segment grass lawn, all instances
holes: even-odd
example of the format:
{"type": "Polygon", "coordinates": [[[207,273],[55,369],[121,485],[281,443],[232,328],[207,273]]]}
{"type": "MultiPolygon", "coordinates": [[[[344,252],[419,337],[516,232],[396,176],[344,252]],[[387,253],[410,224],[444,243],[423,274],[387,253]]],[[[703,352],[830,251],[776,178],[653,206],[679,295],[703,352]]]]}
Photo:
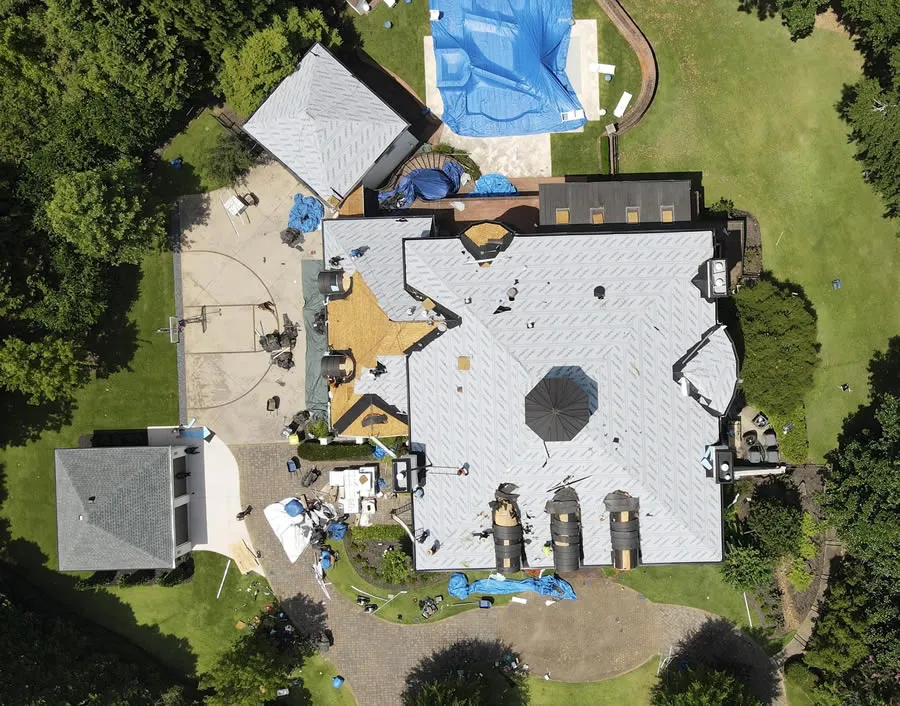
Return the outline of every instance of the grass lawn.
{"type": "Polygon", "coordinates": [[[284,703],[288,705],[305,706],[309,704],[315,706],[353,706],[357,703],[346,681],[340,689],[333,688],[331,679],[338,674],[332,664],[320,656],[316,655],[306,660],[300,673],[304,686],[310,693],[311,698],[308,700],[287,698],[284,703]]]}
{"type": "Polygon", "coordinates": [[[860,59],[847,36],[818,29],[811,38],[792,43],[778,19],[762,22],[737,10],[731,0],[709,0],[675,5],[665,0],[625,0],[624,4],[655,47],[661,80],[654,103],[641,125],[620,140],[622,169],[630,172],[702,170],[707,204],[725,196],[758,217],[762,230],[765,268],[803,288],[817,310],[822,363],[813,389],[806,398],[811,457],[819,459],[833,447],[845,416],[866,401],[867,364],[876,350],[884,350],[889,337],[900,332],[900,300],[893,289],[898,276],[897,224],[882,219],[883,203],[864,182],[843,122],[834,110],[843,86],[859,79],[860,59]],[[840,277],[843,288],[833,292],[830,281],[840,277]],[[837,388],[847,382],[854,392],[845,395],[837,388]]]}
{"type": "MultiPolygon", "coordinates": [[[[408,588],[405,594],[400,594],[375,615],[390,622],[405,624],[414,624],[430,622],[453,616],[471,609],[477,609],[478,595],[474,595],[463,601],[448,595],[446,579],[427,583],[422,583],[408,588]],[[427,621],[421,617],[420,610],[413,602],[413,598],[423,598],[442,594],[444,598],[437,615],[427,621]]],[[[327,579],[333,586],[328,588],[330,592],[336,590],[344,595],[347,600],[354,601],[359,594],[352,586],[379,597],[388,598],[391,592],[370,584],[357,573],[346,557],[348,549],[343,541],[333,541],[328,543],[339,552],[340,559],[327,574],[327,579]]],[[[491,571],[467,571],[466,575],[470,582],[488,576],[491,571]]],[[[507,595],[493,596],[495,606],[507,605],[512,597],[507,595]]],[[[372,601],[379,606],[382,601],[372,601]]],[[[510,578],[520,578],[517,574],[510,578]]]]}
{"type": "Polygon", "coordinates": [[[701,609],[727,618],[740,626],[749,626],[742,593],[731,587],[723,581],[717,565],[673,565],[665,566],[643,567],[619,574],[616,580],[646,596],[649,600],[659,603],[667,603],[683,605],[701,609]]]}
{"type": "Polygon", "coordinates": [[[636,97],[640,89],[641,75],[639,61],[631,48],[595,0],[573,0],[573,7],[575,19],[593,19],[597,20],[598,62],[616,65],[616,72],[611,82],[607,82],[600,76],[600,107],[607,110],[607,116],[598,121],[588,123],[582,133],[553,134],[551,138],[552,173],[556,176],[602,173],[607,173],[609,164],[607,140],[603,139],[600,146],[601,153],[598,158],[597,140],[605,133],[605,124],[615,121],[612,112],[623,92],[627,91],[636,97]]]}
{"type": "Polygon", "coordinates": [[[556,706],[563,703],[569,706],[618,706],[625,704],[632,706],[644,706],[649,703],[650,689],[656,681],[657,659],[653,659],[641,667],[617,678],[596,682],[570,684],[561,682],[547,681],[537,677],[529,679],[529,686],[532,706],[556,706]]]}
{"type": "Polygon", "coordinates": [[[163,151],[160,178],[161,183],[159,188],[167,200],[172,200],[180,195],[203,193],[223,187],[225,183],[211,181],[201,173],[197,167],[201,155],[213,149],[219,140],[226,136],[226,131],[208,109],[203,111],[189,123],[185,129],[173,138],[163,151]],[[182,168],[176,169],[168,162],[180,156],[183,160],[182,168]]]}

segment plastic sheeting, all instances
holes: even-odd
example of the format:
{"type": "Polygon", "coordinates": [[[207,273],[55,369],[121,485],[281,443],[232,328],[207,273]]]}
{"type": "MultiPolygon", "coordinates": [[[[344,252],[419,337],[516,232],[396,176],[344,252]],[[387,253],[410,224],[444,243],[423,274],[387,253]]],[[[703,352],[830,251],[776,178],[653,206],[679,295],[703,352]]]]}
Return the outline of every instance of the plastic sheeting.
{"type": "Polygon", "coordinates": [[[481,176],[476,182],[472,193],[482,195],[512,195],[517,194],[517,189],[506,177],[498,173],[489,173],[481,176]]]}
{"type": "Polygon", "coordinates": [[[294,198],[294,202],[289,215],[288,223],[288,227],[298,230],[304,233],[312,232],[318,229],[324,216],[324,208],[321,202],[317,199],[313,197],[297,194],[294,198]]]}
{"type": "Polygon", "coordinates": [[[394,190],[379,193],[378,199],[381,205],[393,200],[397,202],[389,204],[392,208],[407,208],[417,197],[426,200],[437,200],[455,194],[459,190],[461,178],[464,170],[456,160],[447,159],[441,169],[416,169],[399,179],[397,186],[394,190]]]}
{"type": "Polygon", "coordinates": [[[325,307],[324,296],[318,291],[318,275],[323,266],[322,262],[317,260],[301,260],[302,287],[304,299],[303,320],[306,341],[305,364],[305,385],[306,407],[314,418],[326,418],[328,411],[328,386],[320,371],[321,360],[327,351],[327,342],[324,332],[317,332],[314,325],[316,317],[325,307]]]}
{"type": "Polygon", "coordinates": [[[288,498],[279,502],[274,503],[264,508],[264,514],[274,533],[283,547],[290,562],[294,563],[310,543],[313,526],[312,519],[307,512],[293,518],[285,508],[295,498],[288,498]]]}
{"type": "Polygon", "coordinates": [[[573,13],[571,0],[429,0],[432,17],[437,16],[431,23],[436,63],[437,84],[444,104],[442,119],[457,135],[480,137],[509,136],[575,130],[586,122],[583,109],[565,73],[573,13]]]}
{"type": "Polygon", "coordinates": [[[448,592],[453,596],[460,599],[464,599],[475,593],[493,595],[510,594],[531,591],[551,598],[571,600],[576,600],[576,595],[572,587],[567,581],[552,575],[544,576],[538,579],[532,578],[521,580],[511,580],[481,579],[469,584],[465,574],[455,572],[448,581],[448,592]]]}

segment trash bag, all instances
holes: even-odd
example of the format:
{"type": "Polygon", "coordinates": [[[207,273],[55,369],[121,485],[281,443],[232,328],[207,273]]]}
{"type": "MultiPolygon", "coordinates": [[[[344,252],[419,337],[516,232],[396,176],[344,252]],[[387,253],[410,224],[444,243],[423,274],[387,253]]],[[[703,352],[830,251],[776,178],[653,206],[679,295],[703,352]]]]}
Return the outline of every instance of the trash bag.
{"type": "Polygon", "coordinates": [[[343,540],[348,528],[347,524],[343,522],[331,522],[327,528],[327,533],[329,538],[337,540],[343,540]]]}
{"type": "Polygon", "coordinates": [[[297,499],[293,499],[284,505],[285,512],[292,517],[296,517],[304,512],[302,505],[297,499]]]}

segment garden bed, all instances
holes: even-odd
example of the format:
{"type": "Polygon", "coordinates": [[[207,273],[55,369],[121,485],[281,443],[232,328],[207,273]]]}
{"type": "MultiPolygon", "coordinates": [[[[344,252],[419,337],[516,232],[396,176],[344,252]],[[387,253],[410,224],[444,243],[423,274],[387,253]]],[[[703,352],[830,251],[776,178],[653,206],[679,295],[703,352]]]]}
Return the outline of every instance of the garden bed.
{"type": "Polygon", "coordinates": [[[400,525],[377,525],[364,528],[351,528],[344,542],[345,559],[351,563],[355,571],[373,585],[386,591],[396,591],[437,582],[446,582],[451,574],[439,573],[417,573],[412,568],[413,547],[410,538],[400,525]],[[388,550],[400,552],[407,556],[409,561],[409,574],[406,580],[394,583],[386,580],[383,574],[385,557],[388,550]]]}

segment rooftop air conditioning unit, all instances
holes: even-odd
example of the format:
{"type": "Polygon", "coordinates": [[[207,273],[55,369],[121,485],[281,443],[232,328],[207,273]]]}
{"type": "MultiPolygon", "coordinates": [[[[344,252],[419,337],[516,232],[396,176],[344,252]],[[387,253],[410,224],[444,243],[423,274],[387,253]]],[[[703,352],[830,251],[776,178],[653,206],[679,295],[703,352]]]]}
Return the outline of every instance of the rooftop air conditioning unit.
{"type": "Polygon", "coordinates": [[[726,260],[722,259],[712,259],[707,261],[707,298],[711,299],[725,297],[728,293],[728,276],[726,260]]]}

